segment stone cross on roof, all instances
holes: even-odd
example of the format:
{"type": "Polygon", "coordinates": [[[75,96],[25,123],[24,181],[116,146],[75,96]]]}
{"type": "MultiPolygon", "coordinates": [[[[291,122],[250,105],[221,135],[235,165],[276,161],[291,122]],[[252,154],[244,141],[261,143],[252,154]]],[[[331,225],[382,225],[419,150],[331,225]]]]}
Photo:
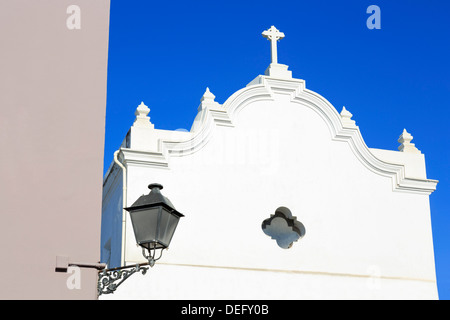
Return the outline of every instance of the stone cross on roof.
{"type": "Polygon", "coordinates": [[[275,26],[271,26],[269,29],[262,32],[262,35],[266,38],[271,41],[271,63],[275,64],[279,63],[277,61],[277,41],[285,37],[284,33],[280,32],[275,26]]]}

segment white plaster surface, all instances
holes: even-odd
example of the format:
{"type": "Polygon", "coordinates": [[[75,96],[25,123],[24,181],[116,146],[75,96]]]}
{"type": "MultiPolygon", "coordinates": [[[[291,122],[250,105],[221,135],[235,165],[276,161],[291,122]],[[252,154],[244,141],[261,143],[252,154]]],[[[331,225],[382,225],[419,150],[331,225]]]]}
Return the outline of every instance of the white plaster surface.
{"type": "MultiPolygon", "coordinates": [[[[169,132],[151,128],[143,134],[132,130],[131,141],[139,149],[121,148],[121,160],[127,167],[127,203],[131,204],[141,195],[149,192],[147,185],[156,182],[164,186],[162,192],[185,217],[181,219],[169,249],[163,254],[163,258],[145,276],[135,275],[114,294],[100,299],[131,298],[154,299],[437,299],[437,294],[429,203],[429,196],[438,182],[426,178],[424,156],[420,154],[370,149],[364,144],[358,128],[347,113],[345,123],[335,108],[322,97],[305,89],[303,80],[260,76],[232,96],[222,105],[206,104],[201,107],[191,132],[169,132]],[[289,249],[282,249],[261,230],[261,223],[282,206],[287,207],[305,227],[307,234],[289,249]]],[[[136,244],[131,224],[127,215],[124,258],[128,265],[143,261],[141,251],[136,244]]]]}

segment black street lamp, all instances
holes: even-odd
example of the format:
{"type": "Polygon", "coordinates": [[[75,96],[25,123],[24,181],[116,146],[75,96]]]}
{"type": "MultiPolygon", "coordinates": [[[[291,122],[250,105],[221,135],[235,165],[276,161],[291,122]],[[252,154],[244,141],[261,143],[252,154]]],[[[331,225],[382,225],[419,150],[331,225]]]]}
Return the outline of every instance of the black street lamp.
{"type": "Polygon", "coordinates": [[[137,243],[142,247],[144,257],[149,261],[149,265],[153,266],[156,260],[162,256],[162,250],[168,248],[180,218],[185,216],[176,210],[170,200],[163,196],[160,191],[164,186],[155,183],[148,186],[151,191],[148,195],[142,195],[131,207],[125,208],[130,214],[137,243]],[[154,260],[156,250],[161,249],[160,257],[154,260]],[[148,250],[148,255],[144,252],[148,250]]]}
{"type": "Polygon", "coordinates": [[[148,195],[143,195],[136,200],[130,207],[125,208],[130,214],[136,241],[142,248],[143,256],[149,261],[146,263],[138,264],[134,266],[127,266],[104,270],[99,273],[98,288],[98,295],[102,294],[113,293],[119,285],[134,273],[140,271],[145,274],[148,269],[146,265],[153,267],[156,261],[161,258],[163,250],[169,247],[172,238],[180,218],[185,216],[177,211],[169,199],[162,195],[160,191],[164,186],[155,183],[148,186],[151,191],[148,195]],[[159,257],[155,259],[156,250],[160,250],[159,257]],[[134,268],[130,270],[125,270],[129,268],[134,268]]]}

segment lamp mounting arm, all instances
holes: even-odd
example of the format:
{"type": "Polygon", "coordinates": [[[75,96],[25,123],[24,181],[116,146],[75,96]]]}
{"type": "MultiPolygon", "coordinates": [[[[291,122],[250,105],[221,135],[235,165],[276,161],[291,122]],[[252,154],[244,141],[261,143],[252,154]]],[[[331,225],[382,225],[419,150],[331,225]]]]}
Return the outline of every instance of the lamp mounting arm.
{"type": "Polygon", "coordinates": [[[98,293],[98,297],[102,294],[109,294],[114,293],[117,288],[121,284],[132,275],[137,272],[141,272],[144,276],[149,268],[144,266],[150,263],[143,263],[141,264],[137,264],[134,266],[127,266],[109,269],[104,270],[99,272],[98,277],[98,287],[97,285],[98,293]]]}

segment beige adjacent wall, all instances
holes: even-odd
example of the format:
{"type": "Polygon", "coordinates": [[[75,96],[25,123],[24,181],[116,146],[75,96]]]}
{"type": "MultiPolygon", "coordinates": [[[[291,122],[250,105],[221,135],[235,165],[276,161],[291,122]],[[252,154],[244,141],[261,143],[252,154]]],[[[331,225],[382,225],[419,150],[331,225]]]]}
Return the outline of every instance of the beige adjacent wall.
{"type": "Polygon", "coordinates": [[[68,289],[67,282],[74,284],[74,274],[55,272],[56,256],[63,255],[75,262],[96,263],[100,258],[100,234],[104,140],[109,19],[110,0],[5,0],[0,2],[0,227],[0,299],[96,299],[96,269],[81,269],[79,288],[68,289]],[[67,13],[69,5],[77,5],[80,9],[80,29],[69,29],[66,22],[73,12],[67,13]]]}

